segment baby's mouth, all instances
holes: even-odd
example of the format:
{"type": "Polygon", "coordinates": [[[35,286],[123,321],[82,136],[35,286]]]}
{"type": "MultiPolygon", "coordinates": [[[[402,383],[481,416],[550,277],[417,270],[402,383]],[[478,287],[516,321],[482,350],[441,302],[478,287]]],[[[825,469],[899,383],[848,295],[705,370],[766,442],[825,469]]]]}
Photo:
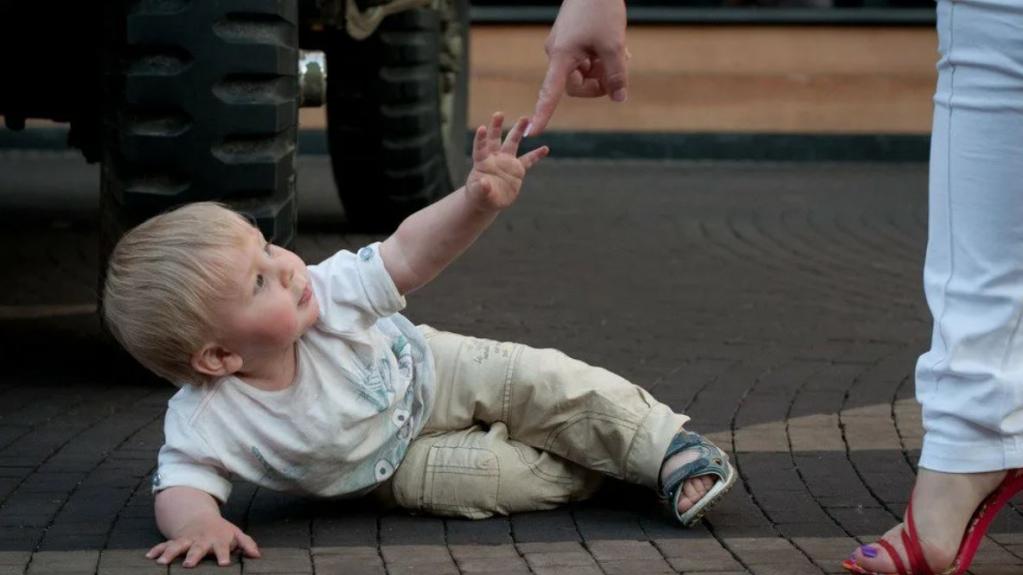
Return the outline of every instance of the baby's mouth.
{"type": "Polygon", "coordinates": [[[298,302],[298,306],[301,307],[307,304],[311,298],[312,294],[312,291],[309,285],[307,284],[304,289],[300,298],[298,302]]]}

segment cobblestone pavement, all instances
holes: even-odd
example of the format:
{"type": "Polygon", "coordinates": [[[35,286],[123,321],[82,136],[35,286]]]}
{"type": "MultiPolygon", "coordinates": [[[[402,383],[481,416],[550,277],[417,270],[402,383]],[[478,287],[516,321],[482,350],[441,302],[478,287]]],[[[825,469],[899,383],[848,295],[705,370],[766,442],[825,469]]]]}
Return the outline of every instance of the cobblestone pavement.
{"type": "MultiPolygon", "coordinates": [[[[612,483],[593,501],[553,511],[471,522],[384,512],[366,502],[309,500],[238,485],[224,513],[257,538],[265,557],[220,569],[208,563],[196,572],[240,573],[604,574],[649,573],[792,575],[834,573],[853,546],[889,528],[901,514],[910,491],[921,435],[918,409],[912,399],[912,368],[930,333],[919,282],[926,223],[925,166],[692,164],[552,160],[537,168],[519,202],[454,267],[409,300],[409,316],[445,329],[557,348],[627,376],[673,407],[694,416],[689,428],[709,434],[732,451],[742,479],[700,527],[683,531],[659,516],[649,492],[612,483]]],[[[95,169],[64,155],[6,154],[0,162],[0,257],[0,332],[5,368],[0,378],[0,573],[166,573],[141,555],[158,540],[147,483],[162,436],[162,408],[174,389],[117,366],[91,315],[95,267],[95,169]]],[[[304,228],[297,250],[310,261],[377,238],[346,233],[328,190],[325,158],[302,158],[304,228]]],[[[973,572],[987,575],[1023,573],[1023,506],[1001,513],[973,572]]]]}

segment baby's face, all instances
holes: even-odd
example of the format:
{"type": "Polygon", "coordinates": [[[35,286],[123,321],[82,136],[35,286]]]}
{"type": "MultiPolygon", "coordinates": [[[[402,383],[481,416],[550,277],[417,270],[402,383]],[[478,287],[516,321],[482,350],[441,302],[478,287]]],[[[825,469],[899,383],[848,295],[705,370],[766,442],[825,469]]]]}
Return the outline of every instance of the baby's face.
{"type": "Polygon", "coordinates": [[[243,235],[241,245],[233,248],[229,273],[228,293],[218,308],[216,328],[222,344],[246,359],[270,352],[280,351],[294,344],[301,335],[318,320],[319,309],[304,262],[293,252],[267,242],[257,228],[251,227],[243,235]]]}

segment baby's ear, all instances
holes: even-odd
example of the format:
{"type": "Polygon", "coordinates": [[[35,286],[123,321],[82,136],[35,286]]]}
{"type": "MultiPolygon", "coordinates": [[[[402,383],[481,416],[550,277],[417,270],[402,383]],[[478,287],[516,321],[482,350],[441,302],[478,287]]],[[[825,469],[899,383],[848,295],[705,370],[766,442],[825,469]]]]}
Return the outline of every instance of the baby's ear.
{"type": "Polygon", "coordinates": [[[191,361],[192,367],[198,372],[210,376],[219,377],[232,374],[240,370],[243,364],[243,360],[240,356],[221,346],[211,343],[204,346],[193,354],[191,361]]]}

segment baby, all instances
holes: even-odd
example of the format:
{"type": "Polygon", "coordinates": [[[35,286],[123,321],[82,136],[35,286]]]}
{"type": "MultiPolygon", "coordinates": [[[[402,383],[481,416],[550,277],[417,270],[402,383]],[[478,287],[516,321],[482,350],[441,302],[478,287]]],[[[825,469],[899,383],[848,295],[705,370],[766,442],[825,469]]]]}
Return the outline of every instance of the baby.
{"type": "Polygon", "coordinates": [[[700,436],[681,429],[688,417],[675,413],[640,388],[614,374],[570,358],[557,351],[467,337],[415,325],[399,313],[405,306],[404,295],[428,283],[473,243],[502,210],[516,201],[525,173],[549,152],[545,146],[517,156],[527,118],[520,119],[501,142],[502,115],[475,132],[472,170],[464,187],[408,217],[388,239],[307,267],[295,253],[269,243],[243,216],[215,203],[194,203],[148,220],[124,236],[112,252],[104,292],[104,316],[114,336],[144,366],[181,387],[168,404],[164,442],[153,479],[156,521],[166,539],[146,555],[165,565],[184,553],[184,566],[194,566],[211,552],[225,566],[236,548],[251,558],[260,556],[256,542],[220,515],[219,505],[228,499],[233,476],[267,488],[324,497],[359,496],[372,491],[412,511],[473,518],[543,509],[592,495],[604,474],[657,490],[670,513],[683,525],[692,525],[734,482],[737,474],[724,453],[700,436]]]}

